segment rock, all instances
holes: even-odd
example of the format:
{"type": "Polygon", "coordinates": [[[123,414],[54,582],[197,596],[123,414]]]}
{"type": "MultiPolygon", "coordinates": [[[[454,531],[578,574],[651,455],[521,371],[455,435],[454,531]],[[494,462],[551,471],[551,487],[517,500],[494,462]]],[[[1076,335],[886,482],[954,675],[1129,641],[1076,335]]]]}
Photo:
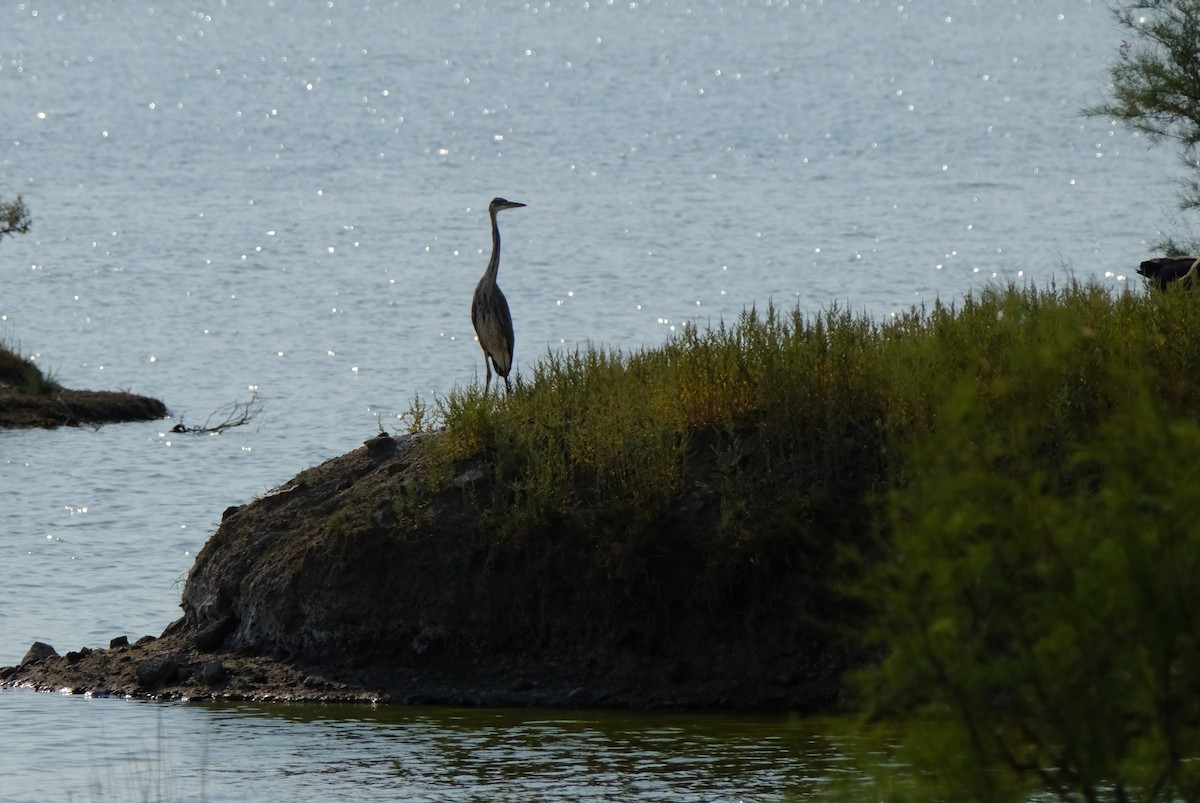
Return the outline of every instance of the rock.
{"type": "Polygon", "coordinates": [[[114,649],[128,647],[129,643],[127,636],[122,635],[111,639],[109,643],[109,648],[114,649]]]}
{"type": "Polygon", "coordinates": [[[384,459],[391,456],[396,452],[397,448],[395,439],[382,433],[376,437],[364,442],[369,456],[375,459],[384,459]]]}
{"type": "Polygon", "coordinates": [[[144,635],[135,642],[135,646],[144,646],[153,642],[157,640],[157,637],[150,635],[144,635]]]}
{"type": "Polygon", "coordinates": [[[227,616],[201,629],[196,635],[194,641],[197,649],[204,652],[212,652],[219,648],[226,637],[236,627],[237,621],[233,616],[227,616]]]}
{"type": "Polygon", "coordinates": [[[202,666],[201,671],[202,680],[208,685],[215,685],[226,679],[226,671],[221,661],[214,660],[205,662],[202,666]]]}
{"type": "Polygon", "coordinates": [[[160,686],[169,681],[174,681],[179,669],[179,665],[173,657],[150,659],[142,662],[136,667],[135,674],[137,681],[144,688],[151,689],[160,686]]]}
{"type": "Polygon", "coordinates": [[[58,653],[51,645],[41,642],[34,642],[29,649],[21,662],[22,665],[32,663],[39,662],[51,657],[59,657],[58,653]]]}

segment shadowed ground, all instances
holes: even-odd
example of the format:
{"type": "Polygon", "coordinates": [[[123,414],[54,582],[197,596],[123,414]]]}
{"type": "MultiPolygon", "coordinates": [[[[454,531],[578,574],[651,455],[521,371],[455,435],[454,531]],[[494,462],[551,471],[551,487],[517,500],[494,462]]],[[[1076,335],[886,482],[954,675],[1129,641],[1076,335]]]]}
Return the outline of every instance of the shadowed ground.
{"type": "Polygon", "coordinates": [[[844,669],[861,660],[824,625],[843,616],[811,588],[795,556],[780,555],[775,566],[740,565],[716,584],[697,544],[715,514],[717,497],[700,473],[677,507],[663,512],[660,540],[616,565],[596,560],[596,540],[568,524],[535,544],[496,540],[480,525],[480,501],[488,496],[486,464],[462,465],[459,479],[441,491],[425,493],[422,439],[437,433],[399,438],[380,436],[354,451],[312,468],[254,502],[226,510],[220,527],[197,557],[182,595],[183,616],[156,639],[38,659],[0,671],[4,684],[105,694],[159,697],[405,702],[501,706],[708,707],[809,710],[828,709],[841,698],[844,669]]]}

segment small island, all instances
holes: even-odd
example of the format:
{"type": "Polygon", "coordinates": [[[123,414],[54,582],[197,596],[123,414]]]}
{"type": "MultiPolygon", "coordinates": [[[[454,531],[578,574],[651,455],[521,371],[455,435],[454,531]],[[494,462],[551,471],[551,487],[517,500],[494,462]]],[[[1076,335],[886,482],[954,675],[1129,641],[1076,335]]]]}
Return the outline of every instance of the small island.
{"type": "MultiPolygon", "coordinates": [[[[308,469],[258,498],[228,509],[188,573],[179,617],[160,634],[66,651],[35,643],[19,666],[0,669],[0,684],[91,694],[171,699],[232,699],[509,706],[640,707],[821,712],[857,710],[891,723],[918,722],[911,740],[937,738],[953,752],[970,743],[999,756],[980,763],[991,772],[1016,745],[1047,745],[1031,763],[1060,766],[1058,747],[1078,734],[1106,734],[1143,750],[1170,750],[1182,716],[1193,733],[1195,707],[1161,707],[1156,700],[1193,700],[1197,661],[1191,610],[1200,539],[1193,520],[1200,489],[1192,480],[1200,438],[1194,403],[1199,396],[1200,304],[1186,287],[1141,294],[1073,283],[1064,288],[987,290],[881,323],[837,309],[816,315],[748,310],[734,325],[684,333],[662,347],[625,354],[593,348],[547,356],[503,396],[476,384],[409,408],[406,433],[377,433],[357,449],[308,469]]],[[[1020,765],[1009,768],[1019,782],[1039,778],[1020,765]]]]}
{"type": "MultiPolygon", "coordinates": [[[[408,410],[408,433],[383,433],[225,515],[188,574],[177,619],[160,635],[59,654],[51,645],[35,643],[19,666],[0,669],[0,684],[140,697],[605,707],[642,706],[856,712],[878,724],[917,773],[882,778],[887,799],[1197,800],[1200,794],[1200,649],[1195,598],[1200,559],[1196,457],[1200,452],[1200,301],[1194,289],[1197,250],[1167,240],[1139,271],[1158,286],[1150,293],[1079,283],[981,289],[954,303],[910,309],[880,323],[835,308],[813,316],[769,309],[702,333],[688,328],[664,347],[626,354],[593,347],[547,356],[501,398],[477,384],[408,410]]],[[[1131,34],[1110,72],[1112,99],[1085,111],[1182,145],[1189,172],[1200,133],[1196,2],[1122,3],[1116,19],[1131,34]]],[[[1200,181],[1181,179],[1181,209],[1200,208],[1200,181]]]]}
{"type": "Polygon", "coordinates": [[[154,420],[166,417],[168,412],[164,404],[157,399],[122,391],[95,391],[66,389],[42,373],[33,362],[0,344],[0,428],[50,428],[154,420]]]}
{"type": "MultiPolygon", "coordinates": [[[[165,417],[168,411],[163,403],[155,399],[121,391],[91,391],[66,389],[15,350],[0,342],[0,428],[51,428],[153,420],[165,417]]],[[[0,242],[6,237],[26,234],[32,226],[30,211],[19,195],[14,200],[0,200],[0,242]]]]}

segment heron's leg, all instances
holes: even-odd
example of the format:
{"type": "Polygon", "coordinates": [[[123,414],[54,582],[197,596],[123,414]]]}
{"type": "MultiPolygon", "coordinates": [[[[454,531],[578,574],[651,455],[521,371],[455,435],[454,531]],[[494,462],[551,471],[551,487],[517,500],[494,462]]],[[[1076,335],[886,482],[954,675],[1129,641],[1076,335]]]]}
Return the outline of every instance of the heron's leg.
{"type": "Polygon", "coordinates": [[[506,389],[506,394],[511,393],[511,384],[508,376],[504,377],[506,389]]]}
{"type": "Polygon", "coordinates": [[[486,371],[485,390],[485,396],[487,395],[492,376],[490,356],[485,351],[485,367],[486,371]]]}

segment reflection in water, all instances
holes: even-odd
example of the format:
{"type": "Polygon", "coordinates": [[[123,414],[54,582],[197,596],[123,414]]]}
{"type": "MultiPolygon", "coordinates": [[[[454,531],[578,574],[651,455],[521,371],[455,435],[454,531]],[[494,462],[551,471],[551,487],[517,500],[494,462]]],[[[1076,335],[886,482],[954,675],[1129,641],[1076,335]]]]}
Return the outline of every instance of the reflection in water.
{"type": "Polygon", "coordinates": [[[313,705],[147,703],[36,694],[19,690],[3,692],[7,709],[28,708],[31,715],[14,718],[26,732],[7,735],[24,741],[30,764],[0,769],[4,800],[136,798],[219,801],[306,799],[373,800],[779,800],[789,796],[807,798],[861,775],[827,720],[714,714],[455,709],[313,705]],[[69,723],[78,730],[72,741],[88,745],[84,753],[67,757],[56,748],[58,727],[69,723]]]}
{"type": "Polygon", "coordinates": [[[317,772],[351,781],[369,773],[376,790],[382,785],[404,797],[427,795],[456,799],[744,799],[773,798],[787,791],[797,795],[828,784],[838,753],[832,741],[818,734],[818,723],[797,718],[754,718],[717,715],[380,708],[233,705],[204,707],[218,723],[236,719],[235,733],[245,732],[247,714],[255,716],[265,737],[297,744],[290,756],[300,763],[282,770],[301,774],[317,772]],[[320,742],[323,755],[317,767],[303,742],[309,738],[320,742]]]}

